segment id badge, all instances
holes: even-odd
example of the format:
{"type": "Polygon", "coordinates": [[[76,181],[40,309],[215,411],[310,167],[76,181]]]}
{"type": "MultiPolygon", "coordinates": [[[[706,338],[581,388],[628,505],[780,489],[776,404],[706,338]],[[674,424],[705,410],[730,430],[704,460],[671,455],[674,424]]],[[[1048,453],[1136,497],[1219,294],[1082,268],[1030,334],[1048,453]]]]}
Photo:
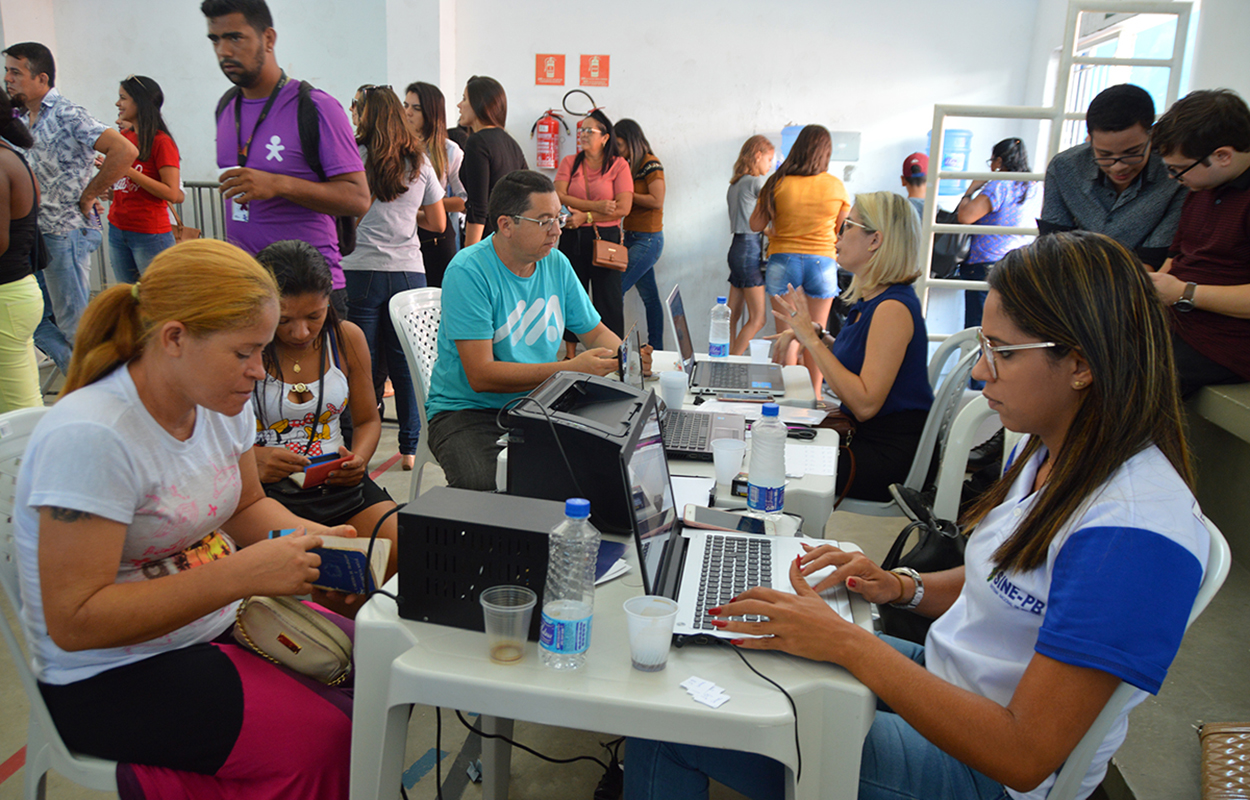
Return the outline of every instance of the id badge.
{"type": "Polygon", "coordinates": [[[247,205],[232,202],[232,221],[246,223],[249,221],[249,210],[247,205]]]}

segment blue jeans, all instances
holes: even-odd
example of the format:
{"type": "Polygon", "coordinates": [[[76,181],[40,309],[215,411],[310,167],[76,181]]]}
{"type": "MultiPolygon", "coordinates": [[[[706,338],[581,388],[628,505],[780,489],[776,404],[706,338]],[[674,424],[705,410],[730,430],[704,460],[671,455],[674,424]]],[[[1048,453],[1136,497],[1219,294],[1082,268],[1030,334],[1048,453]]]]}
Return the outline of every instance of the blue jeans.
{"type": "Polygon", "coordinates": [[[109,255],[114,275],[119,283],[136,283],[151,261],[156,255],[174,245],[175,241],[172,231],[163,233],[142,233],[123,230],[112,226],[109,232],[109,255]]]}
{"type": "Polygon", "coordinates": [[[766,293],[771,296],[786,293],[788,284],[797,287],[801,286],[808,297],[819,299],[835,298],[839,293],[837,278],[837,266],[833,258],[818,255],[791,253],[774,253],[769,256],[766,269],[766,293]]]}
{"type": "Polygon", "coordinates": [[[424,273],[345,270],[350,320],[361,328],[368,343],[374,375],[389,374],[393,388],[399,427],[398,441],[400,454],[406,455],[415,454],[420,428],[420,414],[416,399],[413,381],[399,337],[391,322],[389,314],[389,302],[392,296],[404,290],[426,287],[424,273]]]}
{"type": "Polygon", "coordinates": [[[647,326],[647,343],[657,350],[663,350],[663,335],[664,315],[654,273],[654,266],[662,254],[664,239],[663,232],[636,232],[626,230],[624,234],[623,243],[628,250],[628,267],[622,278],[622,296],[635,285],[644,304],[647,326]]]}
{"type": "MultiPolygon", "coordinates": [[[[1006,800],[1009,796],[1003,786],[944,753],[898,716],[878,702],[878,711],[862,748],[858,800],[1006,800]]],[[[781,800],[784,796],[785,769],[778,761],[756,754],[630,738],[626,743],[625,800],[646,800],[673,797],[706,799],[709,776],[754,800],[781,800]]],[[[882,639],[916,662],[924,664],[923,646],[883,635],[882,639]]]]}
{"type": "Polygon", "coordinates": [[[48,267],[41,272],[38,280],[45,293],[45,314],[34,334],[35,345],[55,361],[62,373],[68,372],[72,346],[79,320],[90,299],[90,255],[101,245],[102,233],[98,229],[80,228],[65,234],[44,234],[43,238],[49,257],[48,267]]]}

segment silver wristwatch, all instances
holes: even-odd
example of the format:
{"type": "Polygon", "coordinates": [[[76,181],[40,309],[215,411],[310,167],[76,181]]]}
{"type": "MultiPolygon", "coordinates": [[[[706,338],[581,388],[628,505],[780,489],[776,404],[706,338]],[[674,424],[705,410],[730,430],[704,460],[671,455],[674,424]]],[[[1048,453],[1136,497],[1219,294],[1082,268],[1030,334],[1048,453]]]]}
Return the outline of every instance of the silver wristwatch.
{"type": "Polygon", "coordinates": [[[1196,306],[1193,300],[1197,286],[1196,282],[1188,282],[1183,291],[1182,296],[1173,303],[1173,308],[1181,312],[1188,312],[1193,310],[1196,306]]]}
{"type": "Polygon", "coordinates": [[[900,567],[890,570],[891,573],[909,577],[913,580],[915,588],[914,594],[910,601],[906,603],[898,602],[890,603],[891,606],[907,610],[915,609],[919,605],[923,598],[924,592],[924,586],[923,581],[919,573],[914,569],[907,567],[900,567]]]}

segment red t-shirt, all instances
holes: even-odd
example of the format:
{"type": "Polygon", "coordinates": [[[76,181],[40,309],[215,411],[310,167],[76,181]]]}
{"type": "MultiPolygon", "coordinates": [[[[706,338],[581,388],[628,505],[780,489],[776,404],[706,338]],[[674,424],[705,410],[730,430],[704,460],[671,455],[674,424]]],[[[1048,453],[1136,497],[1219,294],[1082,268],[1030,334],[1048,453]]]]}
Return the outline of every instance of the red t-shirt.
{"type": "MultiPolygon", "coordinates": [[[[128,177],[124,177],[114,185],[113,199],[108,216],[109,224],[122,230],[139,233],[166,233],[172,229],[165,201],[148,192],[128,177]]],[[[179,153],[176,145],[170,136],[158,130],[153,142],[150,158],[144,161],[136,160],[133,165],[134,169],[144,175],[160,181],[159,172],[162,167],[179,167],[179,153]]],[[[122,135],[133,144],[138,145],[136,132],[130,131],[121,131],[122,135]]]]}

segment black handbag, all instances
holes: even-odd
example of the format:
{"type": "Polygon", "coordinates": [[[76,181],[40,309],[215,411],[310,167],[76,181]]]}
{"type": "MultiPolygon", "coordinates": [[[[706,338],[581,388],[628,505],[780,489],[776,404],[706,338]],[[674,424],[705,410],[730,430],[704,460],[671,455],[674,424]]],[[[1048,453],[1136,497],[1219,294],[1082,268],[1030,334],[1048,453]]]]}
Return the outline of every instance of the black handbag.
{"type": "Polygon", "coordinates": [[[334,486],[323,484],[307,489],[301,487],[288,477],[274,483],[263,485],[266,495],[276,500],[297,516],[329,526],[343,524],[365,506],[363,482],[352,486],[334,486]]]}
{"type": "MultiPolygon", "coordinates": [[[[883,569],[889,570],[899,567],[909,567],[920,573],[935,572],[954,568],[964,564],[965,537],[960,533],[954,522],[936,519],[929,508],[923,508],[928,514],[919,513],[920,520],[912,522],[901,531],[881,565],[883,569]],[[916,544],[904,554],[904,550],[914,531],[919,535],[916,544]]],[[[908,610],[881,604],[878,608],[883,634],[923,644],[932,620],[908,610]]]]}

